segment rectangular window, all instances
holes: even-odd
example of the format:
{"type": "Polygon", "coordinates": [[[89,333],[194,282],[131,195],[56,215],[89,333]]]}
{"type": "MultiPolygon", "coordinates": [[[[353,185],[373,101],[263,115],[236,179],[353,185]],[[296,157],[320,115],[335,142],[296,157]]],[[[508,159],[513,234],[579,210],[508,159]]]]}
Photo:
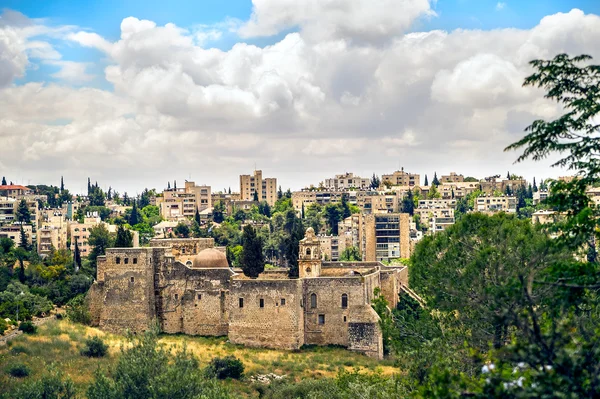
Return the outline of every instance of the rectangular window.
{"type": "Polygon", "coordinates": [[[178,300],[178,294],[175,294],[174,296],[175,300],[178,300]]]}
{"type": "Polygon", "coordinates": [[[134,277],[131,277],[130,280],[131,283],[134,283],[134,277]]]}
{"type": "Polygon", "coordinates": [[[120,264],[121,260],[120,257],[116,257],[115,262],[116,260],[116,264],[120,264]]]}
{"type": "Polygon", "coordinates": [[[244,300],[243,298],[239,298],[239,308],[243,308],[244,306],[244,300]]]}
{"type": "Polygon", "coordinates": [[[281,298],[281,306],[285,306],[286,302],[285,298],[281,298]]]}
{"type": "Polygon", "coordinates": [[[198,300],[201,300],[202,296],[201,294],[198,294],[197,297],[198,300]]]}
{"type": "Polygon", "coordinates": [[[262,298],[260,298],[259,303],[260,308],[264,308],[264,299],[262,298]]]}
{"type": "Polygon", "coordinates": [[[137,264],[137,258],[133,258],[133,264],[137,264]]]}
{"type": "Polygon", "coordinates": [[[320,314],[319,316],[318,314],[318,324],[320,325],[324,325],[325,323],[325,316],[324,314],[320,314]]]}
{"type": "Polygon", "coordinates": [[[127,264],[128,264],[129,259],[128,258],[124,258],[124,263],[127,264]]]}

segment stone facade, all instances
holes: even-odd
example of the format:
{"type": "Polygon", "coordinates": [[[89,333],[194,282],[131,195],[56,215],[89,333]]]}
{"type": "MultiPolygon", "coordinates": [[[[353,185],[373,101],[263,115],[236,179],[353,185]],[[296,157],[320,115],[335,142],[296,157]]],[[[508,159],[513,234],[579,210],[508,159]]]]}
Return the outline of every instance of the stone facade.
{"type": "Polygon", "coordinates": [[[105,256],[98,258],[98,275],[87,296],[93,324],[109,331],[144,331],[157,321],[163,332],[210,336],[228,336],[231,342],[249,346],[296,350],[305,344],[327,345],[334,343],[379,359],[383,356],[382,336],[378,316],[371,306],[375,288],[379,288],[392,307],[397,303],[399,294],[407,284],[407,269],[403,267],[387,267],[378,262],[322,262],[319,239],[310,227],[300,244],[299,279],[288,279],[287,270],[271,270],[263,272],[258,279],[251,279],[230,268],[223,252],[212,247],[212,240],[187,239],[151,240],[151,247],[107,249],[105,256]]]}

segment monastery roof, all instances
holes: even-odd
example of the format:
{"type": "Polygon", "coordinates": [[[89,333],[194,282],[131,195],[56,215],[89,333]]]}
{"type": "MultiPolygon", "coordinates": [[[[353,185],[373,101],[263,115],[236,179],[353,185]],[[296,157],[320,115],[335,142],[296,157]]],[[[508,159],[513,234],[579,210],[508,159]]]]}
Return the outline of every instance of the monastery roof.
{"type": "Polygon", "coordinates": [[[199,254],[194,257],[192,264],[192,269],[219,268],[230,268],[225,254],[217,249],[213,248],[209,248],[202,250],[199,254]]]}

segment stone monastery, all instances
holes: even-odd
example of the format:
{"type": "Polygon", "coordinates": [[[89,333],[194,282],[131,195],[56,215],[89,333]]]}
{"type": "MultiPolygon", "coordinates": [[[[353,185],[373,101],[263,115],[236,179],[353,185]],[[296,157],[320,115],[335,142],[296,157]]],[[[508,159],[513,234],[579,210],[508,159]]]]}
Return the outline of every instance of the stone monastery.
{"type": "Polygon", "coordinates": [[[383,356],[382,335],[379,324],[379,317],[371,306],[375,288],[379,288],[391,306],[396,306],[400,294],[405,293],[418,300],[415,294],[407,287],[407,267],[387,267],[379,262],[322,262],[319,241],[313,229],[309,227],[299,249],[299,279],[289,279],[286,270],[266,270],[256,279],[252,279],[230,268],[223,250],[215,249],[213,239],[155,239],[150,242],[150,247],[107,249],[105,256],[98,258],[97,277],[88,294],[88,298],[93,324],[111,332],[142,332],[158,321],[162,332],[209,336],[228,336],[230,342],[249,346],[285,349],[298,349],[304,344],[328,345],[334,343],[379,359],[383,356]]]}

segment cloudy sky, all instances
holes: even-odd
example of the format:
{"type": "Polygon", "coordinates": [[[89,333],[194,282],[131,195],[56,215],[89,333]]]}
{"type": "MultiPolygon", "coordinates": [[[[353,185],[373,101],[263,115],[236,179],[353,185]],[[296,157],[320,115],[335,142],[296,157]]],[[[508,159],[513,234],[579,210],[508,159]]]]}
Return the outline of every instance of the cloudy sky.
{"type": "Polygon", "coordinates": [[[296,189],[346,171],[368,176],[403,169],[431,176],[452,171],[480,177],[511,172],[537,178],[565,174],[548,168],[549,162],[512,165],[518,154],[502,152],[504,147],[522,136],[524,127],[537,118],[552,118],[560,111],[537,90],[522,87],[523,78],[532,72],[527,62],[561,53],[588,54],[600,60],[600,0],[318,0],[202,0],[172,1],[146,0],[81,2],[78,8],[69,0],[22,1],[4,0],[0,23],[0,174],[19,184],[58,184],[62,174],[70,191],[82,192],[88,178],[133,194],[146,187],[164,188],[167,181],[189,179],[213,186],[213,190],[239,186],[238,175],[260,168],[267,177],[277,177],[284,188],[296,189]]]}

